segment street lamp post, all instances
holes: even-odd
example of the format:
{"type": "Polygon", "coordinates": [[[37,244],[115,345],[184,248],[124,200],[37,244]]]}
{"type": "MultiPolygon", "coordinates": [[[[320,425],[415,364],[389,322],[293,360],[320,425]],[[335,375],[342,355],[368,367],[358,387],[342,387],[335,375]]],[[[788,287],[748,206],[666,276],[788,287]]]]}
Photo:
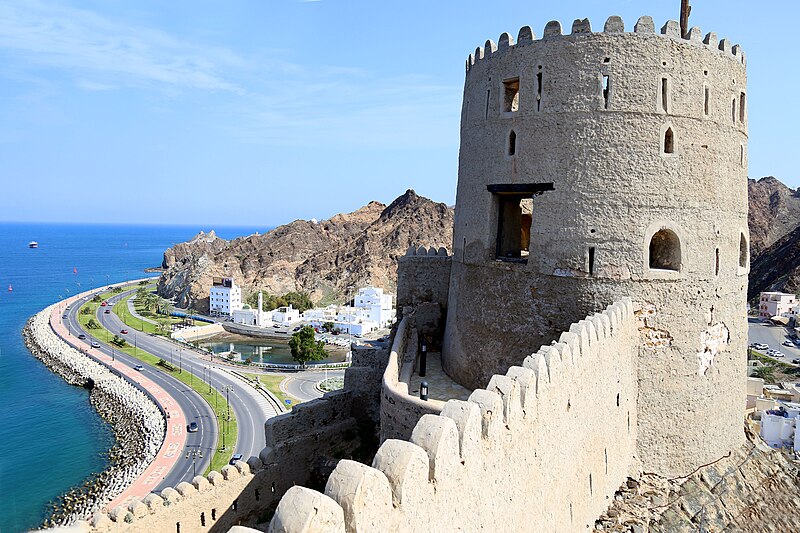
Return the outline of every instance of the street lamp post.
{"type": "Polygon", "coordinates": [[[179,373],[183,374],[182,373],[182,347],[179,347],[179,373]]]}
{"type": "Polygon", "coordinates": [[[196,462],[197,458],[203,459],[202,451],[197,449],[192,450],[187,450],[185,457],[188,461],[191,457],[193,466],[193,477],[196,477],[196,462]]]}

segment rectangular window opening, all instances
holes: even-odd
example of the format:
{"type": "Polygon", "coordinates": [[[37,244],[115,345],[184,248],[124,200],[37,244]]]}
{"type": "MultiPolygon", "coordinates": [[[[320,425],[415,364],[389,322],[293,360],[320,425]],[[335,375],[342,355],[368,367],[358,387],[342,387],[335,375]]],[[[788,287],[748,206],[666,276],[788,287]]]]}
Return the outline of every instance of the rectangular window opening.
{"type": "Polygon", "coordinates": [[[537,108],[537,112],[541,110],[542,89],[543,75],[540,71],[537,75],[537,102],[536,106],[537,108]]]}
{"type": "Polygon", "coordinates": [[[602,88],[604,101],[604,105],[605,109],[609,108],[610,83],[610,79],[608,75],[602,75],[602,88]]]}
{"type": "Polygon", "coordinates": [[[741,123],[745,123],[745,113],[746,115],[745,102],[746,96],[744,92],[742,92],[741,94],[740,92],[739,114],[739,119],[741,123]]]}
{"type": "Polygon", "coordinates": [[[595,263],[595,247],[589,247],[588,252],[588,271],[590,276],[594,275],[595,263]]]}
{"type": "Polygon", "coordinates": [[[519,78],[513,78],[503,82],[504,88],[504,112],[514,112],[518,111],[519,105],[519,78]]]}
{"type": "Polygon", "coordinates": [[[668,112],[668,78],[661,78],[661,100],[662,108],[665,113],[668,112]]]}
{"type": "Polygon", "coordinates": [[[706,86],[704,89],[704,114],[707,116],[709,113],[709,111],[710,89],[706,86]]]}
{"type": "Polygon", "coordinates": [[[532,213],[533,199],[531,194],[503,194],[498,196],[499,202],[499,213],[496,252],[496,259],[506,261],[527,263],[529,254],[530,232],[532,220],[532,213]]]}
{"type": "Polygon", "coordinates": [[[491,93],[491,89],[487,90],[486,100],[485,107],[485,119],[488,119],[489,106],[491,93]]]}

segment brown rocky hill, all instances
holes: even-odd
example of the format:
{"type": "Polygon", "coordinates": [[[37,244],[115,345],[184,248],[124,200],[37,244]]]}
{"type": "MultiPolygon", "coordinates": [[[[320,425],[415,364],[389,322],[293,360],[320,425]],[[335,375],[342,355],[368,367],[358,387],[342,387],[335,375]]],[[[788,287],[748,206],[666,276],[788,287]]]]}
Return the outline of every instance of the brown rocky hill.
{"type": "Polygon", "coordinates": [[[788,187],[771,175],[757,180],[748,180],[750,245],[751,255],[754,260],[766,249],[782,237],[794,230],[800,223],[800,193],[788,187]]]}
{"type": "Polygon", "coordinates": [[[177,305],[206,311],[208,307],[208,293],[214,276],[233,276],[245,294],[259,290],[272,294],[284,294],[291,291],[306,291],[316,301],[341,300],[349,287],[358,287],[368,284],[394,291],[396,283],[396,260],[412,244],[450,248],[453,229],[453,210],[442,203],[436,203],[409,190],[389,205],[373,202],[351,213],[338,215],[320,222],[297,220],[265,233],[241,237],[227,241],[216,236],[213,231],[199,234],[190,241],[176,245],[165,251],[162,265],[165,270],[158,282],[158,293],[164,297],[175,298],[177,305]]]}

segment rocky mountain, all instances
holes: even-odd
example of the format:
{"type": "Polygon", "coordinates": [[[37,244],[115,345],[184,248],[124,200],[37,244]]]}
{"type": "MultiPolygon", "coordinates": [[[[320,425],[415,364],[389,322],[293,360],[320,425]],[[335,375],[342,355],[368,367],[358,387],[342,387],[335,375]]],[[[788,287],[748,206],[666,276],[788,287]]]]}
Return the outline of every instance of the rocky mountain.
{"type": "Polygon", "coordinates": [[[368,284],[394,291],[396,283],[396,260],[412,244],[450,248],[453,230],[453,209],[420,196],[410,189],[389,205],[373,202],[351,213],[337,215],[321,222],[298,220],[262,234],[256,234],[227,241],[216,236],[214,232],[202,232],[187,242],[178,244],[165,251],[162,265],[165,270],[159,279],[158,292],[164,297],[175,298],[177,305],[206,311],[208,307],[208,293],[214,276],[233,276],[245,294],[259,290],[278,295],[293,291],[306,291],[316,301],[342,300],[349,287],[358,287],[368,284]]]}
{"type": "Polygon", "coordinates": [[[770,176],[756,180],[748,179],[750,244],[752,260],[755,260],[764,250],[796,228],[800,222],[800,192],[791,189],[774,177],[770,176]]]}

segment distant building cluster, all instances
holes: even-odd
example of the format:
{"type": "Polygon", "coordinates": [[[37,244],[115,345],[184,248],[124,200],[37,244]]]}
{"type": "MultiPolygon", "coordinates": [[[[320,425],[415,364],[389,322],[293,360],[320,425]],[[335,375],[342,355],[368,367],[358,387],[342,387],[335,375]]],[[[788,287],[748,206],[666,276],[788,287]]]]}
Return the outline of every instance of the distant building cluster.
{"type": "Polygon", "coordinates": [[[759,317],[766,318],[770,318],[780,316],[787,318],[796,317],[800,310],[800,306],[796,300],[796,295],[779,292],[761,292],[759,297],[758,312],[759,317]]]}
{"type": "Polygon", "coordinates": [[[337,330],[354,335],[363,335],[391,325],[395,318],[394,300],[391,294],[384,293],[383,289],[374,287],[361,287],[353,299],[353,305],[329,305],[325,307],[310,309],[303,313],[289,305],[266,311],[263,308],[263,295],[259,292],[257,310],[247,305],[242,305],[241,288],[236,285],[233,278],[214,278],[213,284],[210,290],[210,309],[212,316],[229,316],[234,323],[264,328],[269,327],[294,325],[301,322],[306,323],[316,328],[320,328],[327,323],[337,330]]]}
{"type": "Polygon", "coordinates": [[[760,419],[760,434],[763,440],[772,448],[792,448],[795,452],[800,452],[800,431],[796,431],[800,423],[800,384],[795,383],[765,384],[763,379],[750,377],[748,381],[748,404],[754,406],[756,417],[760,419]],[[754,399],[754,404],[750,402],[754,399]]]}

